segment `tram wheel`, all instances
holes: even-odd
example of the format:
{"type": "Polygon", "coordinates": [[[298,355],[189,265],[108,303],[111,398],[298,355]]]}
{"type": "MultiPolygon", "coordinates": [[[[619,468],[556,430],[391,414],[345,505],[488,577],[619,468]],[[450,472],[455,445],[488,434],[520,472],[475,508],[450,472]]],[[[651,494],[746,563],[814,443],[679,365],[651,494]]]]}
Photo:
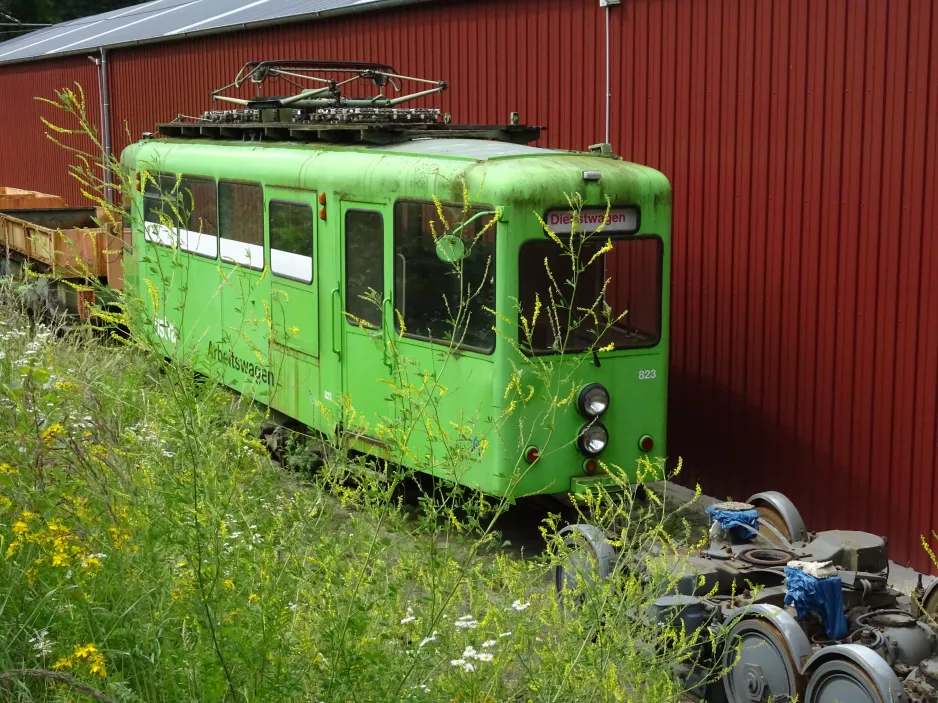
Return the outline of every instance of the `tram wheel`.
{"type": "Polygon", "coordinates": [[[804,700],[805,682],[788,641],[782,631],[766,619],[750,618],[736,624],[729,634],[728,641],[730,645],[724,655],[724,666],[731,667],[724,678],[725,692],[729,703],[748,703],[752,701],[774,700],[781,701],[804,700]],[[737,662],[737,647],[741,648],[737,662]]]}
{"type": "Polygon", "coordinates": [[[807,686],[806,703],[840,703],[849,701],[851,703],[890,703],[894,699],[884,697],[871,675],[861,666],[846,658],[837,657],[822,664],[816,669],[807,686]]]}
{"type": "Polygon", "coordinates": [[[589,587],[609,577],[614,569],[616,561],[616,550],[606,539],[605,534],[597,526],[586,524],[566,525],[557,535],[563,537],[563,546],[569,550],[563,563],[557,565],[554,570],[554,579],[557,596],[561,597],[564,591],[573,591],[582,585],[589,587]]]}

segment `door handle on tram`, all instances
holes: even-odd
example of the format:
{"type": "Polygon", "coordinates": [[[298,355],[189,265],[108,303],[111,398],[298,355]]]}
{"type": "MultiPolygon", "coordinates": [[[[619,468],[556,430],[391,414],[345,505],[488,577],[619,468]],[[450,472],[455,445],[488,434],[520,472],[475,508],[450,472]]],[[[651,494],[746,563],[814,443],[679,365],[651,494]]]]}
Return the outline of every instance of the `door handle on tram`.
{"type": "Polygon", "coordinates": [[[333,323],[332,338],[332,352],[340,356],[341,352],[340,336],[341,332],[341,305],[340,288],[335,288],[332,292],[333,323]]]}
{"type": "Polygon", "coordinates": [[[383,362],[389,369],[393,369],[393,357],[391,351],[391,336],[394,332],[395,328],[394,312],[391,297],[384,299],[382,306],[382,339],[384,348],[383,351],[383,362]]]}

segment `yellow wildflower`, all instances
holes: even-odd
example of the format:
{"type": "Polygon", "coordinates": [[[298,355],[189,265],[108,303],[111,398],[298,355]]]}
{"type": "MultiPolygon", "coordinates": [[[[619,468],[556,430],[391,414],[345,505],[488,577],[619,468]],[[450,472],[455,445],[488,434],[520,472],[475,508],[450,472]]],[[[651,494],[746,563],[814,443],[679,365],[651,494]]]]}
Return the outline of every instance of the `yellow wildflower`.
{"type": "Polygon", "coordinates": [[[67,534],[70,529],[55,519],[51,519],[48,523],[48,530],[52,533],[60,533],[67,534]]]}
{"type": "Polygon", "coordinates": [[[51,563],[52,563],[52,566],[67,566],[69,563],[69,558],[67,554],[59,552],[53,555],[51,563]]]}
{"type": "Polygon", "coordinates": [[[259,598],[256,593],[251,593],[249,596],[249,602],[253,604],[257,603],[259,602],[259,598]]]}
{"type": "Polygon", "coordinates": [[[98,652],[93,642],[86,645],[76,645],[74,652],[74,656],[78,659],[85,659],[98,652]]]}
{"type": "Polygon", "coordinates": [[[232,580],[228,579],[225,579],[222,584],[225,589],[230,590],[234,589],[234,584],[232,580]]]}
{"type": "Polygon", "coordinates": [[[13,524],[12,529],[13,533],[17,535],[22,535],[26,533],[28,529],[27,523],[23,521],[18,521],[13,524]]]}
{"type": "Polygon", "coordinates": [[[56,670],[60,670],[73,667],[74,661],[69,657],[63,657],[59,659],[52,665],[52,669],[56,670]]]}
{"type": "Polygon", "coordinates": [[[99,571],[101,567],[100,561],[98,557],[90,556],[82,560],[82,567],[95,571],[99,571]]]}
{"type": "Polygon", "coordinates": [[[58,381],[55,383],[55,387],[60,390],[64,390],[66,391],[75,388],[74,384],[68,381],[58,381]]]}
{"type": "Polygon", "coordinates": [[[52,423],[42,434],[42,441],[48,442],[55,438],[58,434],[62,432],[64,428],[61,424],[57,423],[52,423]]]}
{"type": "Polygon", "coordinates": [[[22,544],[20,541],[14,541],[10,543],[6,552],[6,557],[9,558],[11,557],[21,548],[22,544]]]}
{"type": "Polygon", "coordinates": [[[171,594],[172,600],[176,601],[181,600],[182,596],[181,592],[177,589],[173,589],[173,590],[171,594]]]}
{"type": "Polygon", "coordinates": [[[30,511],[25,511],[21,513],[21,518],[28,523],[38,518],[39,516],[38,514],[30,511]]]}
{"type": "Polygon", "coordinates": [[[97,654],[90,662],[90,672],[103,678],[107,676],[105,661],[103,655],[97,654]]]}
{"type": "Polygon", "coordinates": [[[103,656],[97,649],[94,644],[90,643],[85,645],[79,645],[75,647],[73,655],[74,660],[88,662],[91,673],[104,677],[107,675],[105,660],[103,656]]]}
{"type": "Polygon", "coordinates": [[[0,463],[0,475],[6,474],[15,475],[19,473],[16,469],[14,469],[7,463],[0,463]]]}
{"type": "Polygon", "coordinates": [[[38,577],[38,570],[34,567],[30,567],[26,573],[28,581],[31,585],[35,583],[38,577]]]}

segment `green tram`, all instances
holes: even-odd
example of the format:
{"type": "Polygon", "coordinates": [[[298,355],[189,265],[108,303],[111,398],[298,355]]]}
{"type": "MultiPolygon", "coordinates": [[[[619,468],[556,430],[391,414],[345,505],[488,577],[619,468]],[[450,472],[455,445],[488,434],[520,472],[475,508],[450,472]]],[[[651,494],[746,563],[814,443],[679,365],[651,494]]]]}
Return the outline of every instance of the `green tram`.
{"type": "Polygon", "coordinates": [[[467,279],[479,282],[459,336],[459,348],[442,369],[440,412],[454,423],[473,423],[479,437],[490,437],[487,449],[458,477],[442,476],[494,496],[578,493],[593,482],[611,483],[600,466],[616,465],[632,478],[640,456],[664,456],[666,432],[671,195],[668,180],[657,171],[603,153],[558,151],[442,130],[380,144],[247,140],[219,127],[214,133],[200,128],[198,137],[146,138],[126,148],[121,161],[141,183],[134,195],[133,254],[125,264],[128,284],[156,302],[154,333],[169,353],[180,345],[192,353],[197,369],[220,376],[224,384],[313,429],[327,433],[344,397],[354,409],[361,432],[350,426],[354,449],[384,459],[388,449],[368,430],[396,413],[385,382],[397,372],[387,344],[393,334],[400,354],[420,369],[435,370],[453,335],[447,307],[459,307],[460,283],[436,243],[431,221],[442,232],[435,197],[450,224],[462,218],[464,186],[474,198],[457,237],[474,243],[462,263],[467,279]],[[576,370],[577,396],[561,408],[552,427],[531,427],[541,399],[535,396],[492,436],[491,422],[507,410],[506,390],[516,370],[557,352],[546,313],[540,316],[525,354],[507,340],[519,338],[519,306],[530,321],[535,298],[549,300],[545,261],[558,281],[570,275],[572,263],[540,225],[539,216],[561,237],[572,229],[568,196],[577,192],[584,199],[580,229],[594,231],[611,205],[609,220],[596,242],[583,244],[590,257],[611,239],[611,250],[579,280],[584,301],[604,294],[613,315],[629,312],[598,341],[583,329],[571,334],[560,366],[576,370]],[[161,224],[159,192],[178,184],[192,195],[192,216],[173,232],[161,224]],[[380,293],[380,306],[361,298],[370,288],[380,293]],[[595,356],[588,350],[611,343],[615,349],[595,356]],[[497,222],[478,236],[497,211],[497,222]]]}

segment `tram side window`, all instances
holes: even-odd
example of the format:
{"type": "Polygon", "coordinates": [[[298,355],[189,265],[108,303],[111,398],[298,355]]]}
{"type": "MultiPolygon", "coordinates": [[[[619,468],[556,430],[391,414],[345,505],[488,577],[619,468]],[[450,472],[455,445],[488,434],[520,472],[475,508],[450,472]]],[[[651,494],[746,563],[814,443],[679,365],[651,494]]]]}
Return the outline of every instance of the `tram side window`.
{"type": "Polygon", "coordinates": [[[181,180],[178,190],[177,209],[181,217],[187,218],[187,225],[184,232],[180,232],[180,247],[186,251],[211,258],[216,258],[218,251],[217,220],[216,185],[213,179],[185,176],[181,180]]]}
{"type": "Polygon", "coordinates": [[[213,179],[189,176],[178,177],[167,174],[157,175],[158,182],[149,178],[144,194],[144,219],[147,224],[146,233],[147,239],[170,247],[174,242],[185,251],[212,258],[217,257],[217,216],[215,183],[213,179]]]}
{"type": "Polygon", "coordinates": [[[441,221],[433,202],[401,202],[395,204],[394,260],[395,264],[395,306],[403,316],[407,336],[447,344],[454,340],[463,347],[490,354],[494,349],[495,341],[492,316],[485,308],[493,309],[495,296],[495,226],[485,227],[492,221],[490,216],[482,216],[470,222],[471,218],[486,212],[489,208],[469,209],[465,214],[459,206],[443,206],[443,215],[450,228],[441,221]],[[434,228],[438,238],[465,222],[469,222],[455,235],[447,235],[448,240],[438,246],[434,239],[434,228]],[[460,249],[462,257],[452,255],[460,249]]]}
{"type": "Polygon", "coordinates": [[[384,282],[384,233],[383,216],[377,211],[351,210],[346,213],[345,228],[345,279],[345,309],[349,323],[358,326],[380,328],[382,323],[382,310],[372,302],[361,297],[368,294],[370,288],[378,293],[379,298],[383,298],[384,282]]]}
{"type": "Polygon", "coordinates": [[[218,201],[219,231],[221,238],[221,256],[228,262],[233,262],[243,266],[262,271],[264,264],[264,208],[262,187],[258,184],[220,181],[218,188],[218,201]]]}
{"type": "Polygon", "coordinates": [[[169,203],[172,199],[176,181],[174,177],[162,174],[153,174],[147,177],[143,195],[144,208],[145,240],[166,246],[173,246],[176,241],[175,232],[168,226],[172,221],[170,217],[172,210],[169,203]]]}
{"type": "Polygon", "coordinates": [[[308,204],[277,201],[271,201],[269,207],[269,220],[271,271],[275,275],[310,284],[313,279],[313,211],[308,204]]]}

